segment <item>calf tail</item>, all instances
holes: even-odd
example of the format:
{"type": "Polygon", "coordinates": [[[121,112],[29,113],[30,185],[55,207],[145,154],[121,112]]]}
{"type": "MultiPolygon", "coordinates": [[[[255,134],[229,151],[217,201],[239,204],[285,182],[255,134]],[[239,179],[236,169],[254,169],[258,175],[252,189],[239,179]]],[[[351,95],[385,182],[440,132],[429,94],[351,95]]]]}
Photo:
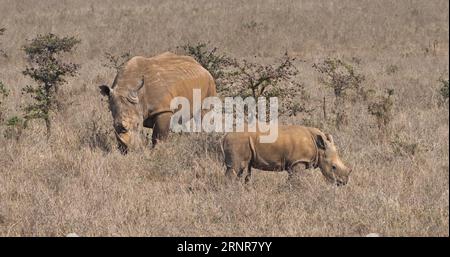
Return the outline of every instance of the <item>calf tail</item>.
{"type": "Polygon", "coordinates": [[[256,155],[256,151],[254,143],[252,137],[249,136],[248,139],[249,141],[249,145],[251,153],[251,162],[255,161],[257,156],[256,155]]]}

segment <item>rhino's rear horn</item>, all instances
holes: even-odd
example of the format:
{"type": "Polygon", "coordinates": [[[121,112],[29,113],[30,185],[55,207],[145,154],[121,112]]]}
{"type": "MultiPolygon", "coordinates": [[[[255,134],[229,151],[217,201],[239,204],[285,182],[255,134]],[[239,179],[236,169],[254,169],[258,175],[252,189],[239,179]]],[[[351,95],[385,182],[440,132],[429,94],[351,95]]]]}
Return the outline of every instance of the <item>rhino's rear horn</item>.
{"type": "Polygon", "coordinates": [[[138,92],[144,85],[144,77],[143,75],[141,82],[138,87],[137,89],[133,90],[130,91],[127,98],[128,98],[128,100],[132,103],[138,103],[139,99],[138,98],[138,92]]]}

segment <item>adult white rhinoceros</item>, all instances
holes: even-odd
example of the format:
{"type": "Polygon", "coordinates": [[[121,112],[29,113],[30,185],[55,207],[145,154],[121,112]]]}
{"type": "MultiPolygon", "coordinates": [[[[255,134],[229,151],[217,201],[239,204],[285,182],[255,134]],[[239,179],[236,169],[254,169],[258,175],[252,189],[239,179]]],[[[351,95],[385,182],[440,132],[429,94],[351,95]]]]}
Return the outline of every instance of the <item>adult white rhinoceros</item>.
{"type": "Polygon", "coordinates": [[[130,149],[134,149],[144,145],[145,139],[142,127],[153,128],[152,141],[153,145],[167,137],[173,112],[170,108],[170,103],[173,98],[181,96],[187,98],[191,105],[189,110],[192,110],[193,89],[201,89],[201,100],[207,97],[216,95],[216,88],[214,80],[210,73],[191,57],[178,55],[168,52],[149,58],[138,56],[131,58],[118,72],[111,87],[104,85],[100,86],[101,94],[109,96],[109,105],[113,116],[115,133],[119,144],[119,149],[125,153],[130,149]]]}

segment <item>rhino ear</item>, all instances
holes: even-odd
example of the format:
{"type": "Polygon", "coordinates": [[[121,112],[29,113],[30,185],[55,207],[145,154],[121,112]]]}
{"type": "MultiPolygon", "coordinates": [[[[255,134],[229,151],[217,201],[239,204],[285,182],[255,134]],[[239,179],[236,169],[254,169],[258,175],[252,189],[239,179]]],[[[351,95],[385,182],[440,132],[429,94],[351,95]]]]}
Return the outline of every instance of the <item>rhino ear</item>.
{"type": "Polygon", "coordinates": [[[101,95],[105,96],[109,96],[112,89],[108,86],[106,85],[103,85],[99,86],[99,87],[101,95]]]}
{"type": "Polygon", "coordinates": [[[327,140],[321,136],[323,135],[317,135],[316,137],[316,141],[317,147],[323,150],[327,149],[326,148],[326,144],[325,140],[327,140]]]}

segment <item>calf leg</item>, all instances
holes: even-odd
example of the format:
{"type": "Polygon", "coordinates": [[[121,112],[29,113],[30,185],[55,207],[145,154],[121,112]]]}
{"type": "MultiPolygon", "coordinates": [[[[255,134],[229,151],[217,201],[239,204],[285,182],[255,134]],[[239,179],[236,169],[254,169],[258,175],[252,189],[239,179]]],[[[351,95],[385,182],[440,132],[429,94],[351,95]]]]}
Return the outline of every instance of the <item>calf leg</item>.
{"type": "Polygon", "coordinates": [[[250,181],[252,173],[252,168],[250,163],[247,168],[247,174],[245,178],[245,183],[248,183],[250,181]]]}
{"type": "MultiPolygon", "coordinates": [[[[245,183],[248,183],[250,181],[251,177],[251,164],[248,164],[247,171],[247,173],[245,177],[245,183]]],[[[243,167],[239,167],[239,168],[237,175],[238,180],[239,178],[240,180],[244,173],[244,169],[243,167]]],[[[231,174],[233,169],[230,168],[230,172],[227,168],[227,173],[229,173],[231,174]]]]}
{"type": "Polygon", "coordinates": [[[172,114],[173,113],[167,112],[166,113],[162,113],[158,115],[155,119],[155,124],[153,128],[152,141],[153,147],[160,141],[166,139],[169,133],[170,127],[170,122],[172,114]]]}
{"type": "Polygon", "coordinates": [[[237,173],[237,177],[240,179],[242,176],[244,172],[244,169],[242,169],[237,173]]]}
{"type": "Polygon", "coordinates": [[[234,178],[234,177],[241,178],[244,172],[244,170],[247,165],[247,163],[245,162],[239,162],[241,163],[234,164],[230,166],[227,166],[226,173],[225,171],[225,176],[230,180],[234,178]]]}
{"type": "MultiPolygon", "coordinates": [[[[231,167],[227,167],[225,174],[225,175],[227,179],[232,180],[235,175],[236,175],[236,171],[235,169],[231,167]]],[[[238,176],[240,176],[242,173],[243,172],[239,170],[238,172],[238,176]]]]}

